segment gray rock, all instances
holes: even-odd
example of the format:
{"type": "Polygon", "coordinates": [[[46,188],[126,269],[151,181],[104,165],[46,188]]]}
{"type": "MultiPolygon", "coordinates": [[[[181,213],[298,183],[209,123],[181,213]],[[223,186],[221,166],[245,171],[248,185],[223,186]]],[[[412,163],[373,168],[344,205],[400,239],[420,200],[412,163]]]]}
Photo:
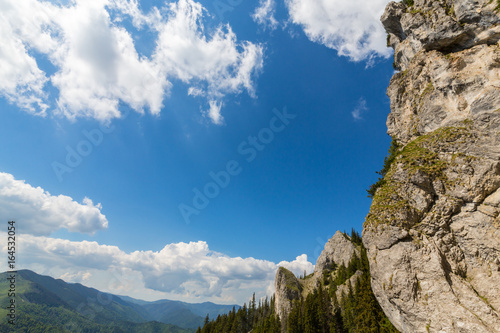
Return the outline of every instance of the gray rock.
{"type": "Polygon", "coordinates": [[[500,189],[490,195],[484,200],[484,204],[500,208],[500,189]]]}
{"type": "MultiPolygon", "coordinates": [[[[356,271],[354,275],[349,278],[344,284],[338,286],[336,291],[336,295],[337,299],[338,300],[342,299],[343,296],[347,296],[349,292],[349,285],[350,283],[352,290],[356,284],[357,279],[362,277],[363,273],[360,270],[356,271]]],[[[340,309],[343,310],[345,309],[340,309]]]]}
{"type": "Polygon", "coordinates": [[[395,63],[402,71],[394,75],[388,89],[392,110],[387,121],[388,131],[403,147],[385,178],[386,182],[375,194],[363,231],[363,240],[370,264],[373,291],[382,308],[396,328],[403,332],[500,332],[500,57],[500,16],[495,10],[496,1],[482,0],[414,0],[414,6],[405,9],[403,4],[390,3],[381,19],[389,35],[390,44],[395,50],[395,63]]]}
{"type": "Polygon", "coordinates": [[[423,50],[427,51],[434,50],[446,53],[455,52],[481,44],[495,44],[500,38],[500,19],[495,10],[496,5],[494,1],[486,0],[415,0],[413,6],[407,8],[404,4],[393,2],[389,3],[381,20],[389,36],[390,46],[395,49],[395,65],[402,70],[406,69],[414,55],[423,50]]]}
{"type": "MultiPolygon", "coordinates": [[[[283,267],[279,267],[275,279],[275,309],[281,321],[285,321],[292,308],[293,300],[300,299],[302,290],[302,287],[299,281],[292,272],[287,269],[283,267]]],[[[282,328],[284,328],[286,333],[286,325],[282,325],[282,328]]]]}
{"type": "MultiPolygon", "coordinates": [[[[480,45],[453,54],[445,55],[437,51],[421,52],[415,55],[405,71],[396,74],[391,80],[387,93],[391,100],[391,112],[387,119],[388,133],[405,144],[421,135],[429,133],[445,126],[455,125],[459,122],[471,118],[479,120],[488,115],[489,126],[497,127],[500,120],[500,115],[497,111],[500,101],[500,48],[496,45],[480,45]]],[[[499,137],[492,131],[489,140],[496,141],[499,137]]]]}
{"type": "Polygon", "coordinates": [[[316,263],[314,272],[317,273],[317,272],[322,273],[326,269],[330,269],[333,262],[338,265],[343,264],[347,266],[355,252],[359,257],[359,251],[356,247],[350,240],[349,236],[345,236],[342,232],[338,231],[334,235],[326,244],[324,249],[318,258],[316,263]]]}
{"type": "MultiPolygon", "coordinates": [[[[275,281],[275,308],[276,312],[282,321],[282,331],[286,333],[286,319],[292,308],[293,301],[302,298],[306,298],[308,294],[313,292],[321,283],[323,276],[323,271],[331,269],[333,263],[339,265],[343,264],[347,266],[355,254],[359,256],[360,252],[359,248],[351,242],[350,237],[338,231],[329,239],[317,260],[314,272],[311,276],[300,280],[296,278],[294,274],[285,268],[281,267],[277,270],[275,281]]],[[[359,270],[350,280],[353,286],[354,286],[357,277],[362,274],[359,270]]],[[[343,285],[339,286],[338,290],[347,292],[347,282],[343,285]]],[[[336,292],[339,296],[339,291],[336,292]]]]}

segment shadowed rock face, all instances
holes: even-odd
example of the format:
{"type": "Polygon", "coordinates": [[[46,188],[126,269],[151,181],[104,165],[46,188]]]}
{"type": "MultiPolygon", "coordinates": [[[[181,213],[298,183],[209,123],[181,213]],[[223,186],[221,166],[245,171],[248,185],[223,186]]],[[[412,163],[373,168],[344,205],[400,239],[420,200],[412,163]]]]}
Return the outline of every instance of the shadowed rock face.
{"type": "Polygon", "coordinates": [[[381,19],[389,35],[388,42],[395,50],[395,66],[403,70],[393,76],[388,91],[391,102],[391,112],[387,120],[388,132],[402,147],[385,178],[385,183],[377,190],[364,226],[363,241],[368,252],[374,293],[391,322],[402,332],[500,332],[500,60],[500,18],[496,10],[497,0],[415,0],[413,6],[407,8],[404,4],[391,2],[381,19]]]}

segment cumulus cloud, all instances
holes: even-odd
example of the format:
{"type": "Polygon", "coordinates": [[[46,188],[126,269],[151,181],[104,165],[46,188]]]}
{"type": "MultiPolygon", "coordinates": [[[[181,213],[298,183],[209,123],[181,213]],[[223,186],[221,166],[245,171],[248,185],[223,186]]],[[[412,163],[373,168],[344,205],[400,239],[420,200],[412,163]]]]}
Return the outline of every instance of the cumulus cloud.
{"type": "Polygon", "coordinates": [[[285,0],[289,13],[292,22],[302,27],[305,33],[310,40],[324,45],[337,51],[339,55],[348,57],[354,61],[369,60],[376,56],[389,57],[391,52],[386,46],[386,34],[379,20],[389,0],[374,0],[370,1],[362,0],[285,0]]]}
{"type": "Polygon", "coordinates": [[[156,299],[160,297],[197,301],[206,300],[229,303],[243,303],[252,292],[256,291],[260,297],[268,292],[265,287],[272,285],[277,267],[284,266],[301,275],[305,270],[310,274],[315,267],[307,260],[307,255],[302,255],[292,262],[283,261],[278,264],[268,261],[251,258],[231,257],[210,250],[206,242],[175,243],[166,245],[161,251],[138,251],[127,253],[115,246],[104,245],[87,241],[78,242],[41,236],[23,235],[19,251],[23,253],[20,264],[23,268],[32,269],[39,273],[64,278],[70,282],[80,282],[104,291],[141,298],[156,299]]]}
{"type": "Polygon", "coordinates": [[[362,120],[362,113],[368,110],[366,101],[362,96],[358,101],[358,102],[355,108],[351,113],[355,121],[356,120],[362,120]]]}
{"type": "Polygon", "coordinates": [[[39,11],[39,6],[32,7],[30,10],[33,14],[35,22],[30,22],[27,17],[15,17],[19,11],[24,10],[31,5],[26,1],[16,3],[3,1],[0,6],[0,94],[4,96],[12,103],[19,105],[20,107],[33,114],[44,115],[48,106],[45,102],[45,94],[43,89],[48,79],[43,71],[39,69],[35,59],[29,54],[25,42],[34,44],[38,48],[49,48],[51,43],[50,37],[42,31],[40,25],[44,22],[48,22],[48,17],[44,15],[44,11],[39,11]]]}
{"type": "Polygon", "coordinates": [[[212,34],[209,40],[203,33],[203,27],[199,24],[205,10],[199,3],[187,0],[180,0],[179,2],[169,4],[170,15],[168,20],[158,26],[159,35],[154,56],[155,62],[160,63],[166,72],[186,82],[197,82],[204,83],[206,87],[205,91],[210,95],[216,95],[231,91],[238,91],[245,87],[252,95],[254,93],[251,78],[252,70],[262,67],[262,47],[247,42],[237,45],[236,38],[229,25],[218,27],[212,34]],[[243,50],[239,52],[237,46],[243,50]]]}
{"type": "Polygon", "coordinates": [[[229,26],[220,26],[212,32],[206,32],[202,20],[208,16],[203,6],[192,0],[179,0],[159,9],[155,7],[148,13],[142,12],[136,0],[75,0],[64,6],[37,0],[5,0],[0,5],[0,44],[0,94],[23,109],[37,115],[45,115],[49,108],[70,119],[81,117],[91,117],[105,122],[121,116],[118,104],[125,103],[141,114],[147,108],[153,115],[161,112],[164,98],[169,94],[173,80],[181,80],[199,93],[195,96],[205,96],[207,103],[215,99],[221,100],[226,94],[236,94],[246,91],[254,97],[253,79],[262,66],[263,50],[261,46],[248,42],[239,42],[229,26]],[[131,19],[135,29],[152,31],[157,35],[156,46],[149,57],[138,54],[131,34],[121,22],[131,19]],[[56,69],[55,73],[49,74],[40,69],[33,51],[47,58],[56,69]],[[47,92],[50,84],[57,89],[56,104],[50,105],[47,92]]]}
{"type": "Polygon", "coordinates": [[[310,262],[309,262],[306,254],[301,254],[303,255],[297,256],[295,260],[290,262],[284,261],[280,262],[278,265],[286,268],[298,276],[302,275],[305,270],[307,273],[311,273],[314,269],[314,265],[310,262]]]}
{"type": "Polygon", "coordinates": [[[54,196],[40,187],[34,187],[26,183],[22,180],[16,180],[11,174],[5,173],[0,173],[0,216],[4,220],[18,220],[22,221],[22,230],[23,234],[28,233],[34,235],[47,235],[60,229],[65,228],[71,232],[76,232],[93,234],[98,230],[107,228],[108,222],[105,216],[101,212],[101,204],[94,205],[91,199],[87,198],[83,199],[82,203],[78,203],[70,197],[62,195],[54,196]]]}
{"type": "Polygon", "coordinates": [[[260,0],[259,5],[256,9],[252,16],[253,20],[257,23],[264,26],[269,28],[272,30],[276,29],[278,25],[278,21],[275,18],[275,10],[276,4],[275,0],[260,0]]]}
{"type": "Polygon", "coordinates": [[[162,107],[163,95],[171,85],[164,76],[158,74],[157,65],[145,58],[140,58],[135,49],[133,40],[130,34],[123,28],[112,24],[104,1],[78,1],[75,6],[60,8],[60,16],[57,20],[58,27],[63,32],[62,37],[58,40],[59,49],[50,56],[59,69],[51,78],[52,84],[59,90],[58,111],[71,119],[78,117],[91,117],[103,121],[120,117],[118,105],[121,100],[139,112],[143,112],[144,108],[148,108],[152,114],[158,114],[162,107]]]}

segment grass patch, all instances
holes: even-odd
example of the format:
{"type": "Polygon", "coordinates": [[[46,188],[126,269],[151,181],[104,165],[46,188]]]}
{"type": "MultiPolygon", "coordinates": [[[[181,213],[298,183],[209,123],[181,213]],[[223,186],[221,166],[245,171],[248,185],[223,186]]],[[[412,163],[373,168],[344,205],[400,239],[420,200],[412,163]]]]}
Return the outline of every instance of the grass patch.
{"type": "MultiPolygon", "coordinates": [[[[471,131],[471,120],[462,122],[463,126],[455,127],[445,127],[417,138],[401,149],[394,142],[389,150],[390,154],[386,158],[384,162],[384,168],[378,173],[383,176],[367,190],[373,199],[370,211],[366,218],[365,226],[376,226],[380,224],[395,224],[407,228],[411,227],[421,218],[422,212],[411,206],[407,199],[401,196],[402,189],[406,185],[395,180],[394,175],[396,167],[405,171],[407,180],[419,171],[425,174],[432,180],[440,179],[445,187],[455,186],[446,176],[445,171],[449,166],[449,162],[441,158],[438,153],[454,149],[462,144],[475,139],[471,131]]],[[[458,157],[470,161],[476,158],[462,153],[455,153],[452,158],[452,163],[458,157]]]]}
{"type": "Polygon", "coordinates": [[[369,198],[373,198],[378,188],[382,187],[385,183],[385,176],[389,171],[392,164],[395,160],[397,156],[399,148],[399,145],[395,139],[393,138],[391,145],[388,151],[388,155],[384,158],[384,162],[383,167],[379,172],[375,172],[381,176],[377,181],[377,182],[373,184],[366,190],[369,198]]]}
{"type": "Polygon", "coordinates": [[[300,293],[301,291],[300,292],[298,281],[296,277],[292,272],[287,269],[283,267],[278,268],[284,276],[285,278],[285,284],[286,288],[297,292],[300,293]]]}

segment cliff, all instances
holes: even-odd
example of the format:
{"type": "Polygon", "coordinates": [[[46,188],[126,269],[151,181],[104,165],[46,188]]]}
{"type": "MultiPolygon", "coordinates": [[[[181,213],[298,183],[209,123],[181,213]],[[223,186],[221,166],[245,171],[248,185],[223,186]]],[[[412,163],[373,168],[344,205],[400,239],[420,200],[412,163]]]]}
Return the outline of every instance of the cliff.
{"type": "Polygon", "coordinates": [[[376,301],[370,286],[369,266],[366,251],[362,245],[360,236],[354,230],[350,236],[338,231],[327,243],[318,259],[313,273],[305,277],[297,278],[291,272],[284,268],[279,268],[276,275],[275,285],[276,289],[274,306],[281,323],[281,332],[364,332],[371,331],[391,333],[397,332],[389,321],[376,301]]]}
{"type": "Polygon", "coordinates": [[[395,49],[395,68],[401,70],[392,77],[388,90],[391,101],[391,112],[387,120],[388,132],[397,144],[390,167],[374,196],[371,208],[364,225],[363,242],[368,252],[373,292],[385,313],[398,330],[405,332],[500,332],[500,33],[499,3],[495,0],[406,0],[405,3],[389,3],[381,20],[388,33],[388,45],[395,49]]]}
{"type": "Polygon", "coordinates": [[[339,264],[348,265],[354,254],[360,255],[359,250],[352,242],[350,238],[341,232],[337,231],[332,238],[329,239],[320,255],[317,260],[314,271],[315,275],[319,275],[326,269],[330,269],[332,263],[339,264]]]}
{"type": "MultiPolygon", "coordinates": [[[[360,253],[359,248],[351,241],[350,237],[339,231],[337,231],[332,238],[329,239],[317,260],[314,272],[308,276],[300,279],[284,267],[280,267],[276,273],[275,284],[275,310],[282,322],[286,320],[291,311],[294,300],[306,299],[308,295],[312,293],[320,286],[327,276],[336,276],[336,267],[339,265],[348,266],[354,255],[359,257],[360,253]]],[[[337,291],[339,299],[341,291],[346,291],[346,286],[339,286],[337,291]]],[[[286,329],[286,325],[282,324],[282,328],[286,329]]]]}
{"type": "Polygon", "coordinates": [[[302,291],[302,286],[299,281],[292,272],[287,269],[280,266],[276,274],[275,283],[275,311],[279,317],[282,321],[286,319],[292,308],[292,302],[297,299],[300,299],[302,291]]]}

